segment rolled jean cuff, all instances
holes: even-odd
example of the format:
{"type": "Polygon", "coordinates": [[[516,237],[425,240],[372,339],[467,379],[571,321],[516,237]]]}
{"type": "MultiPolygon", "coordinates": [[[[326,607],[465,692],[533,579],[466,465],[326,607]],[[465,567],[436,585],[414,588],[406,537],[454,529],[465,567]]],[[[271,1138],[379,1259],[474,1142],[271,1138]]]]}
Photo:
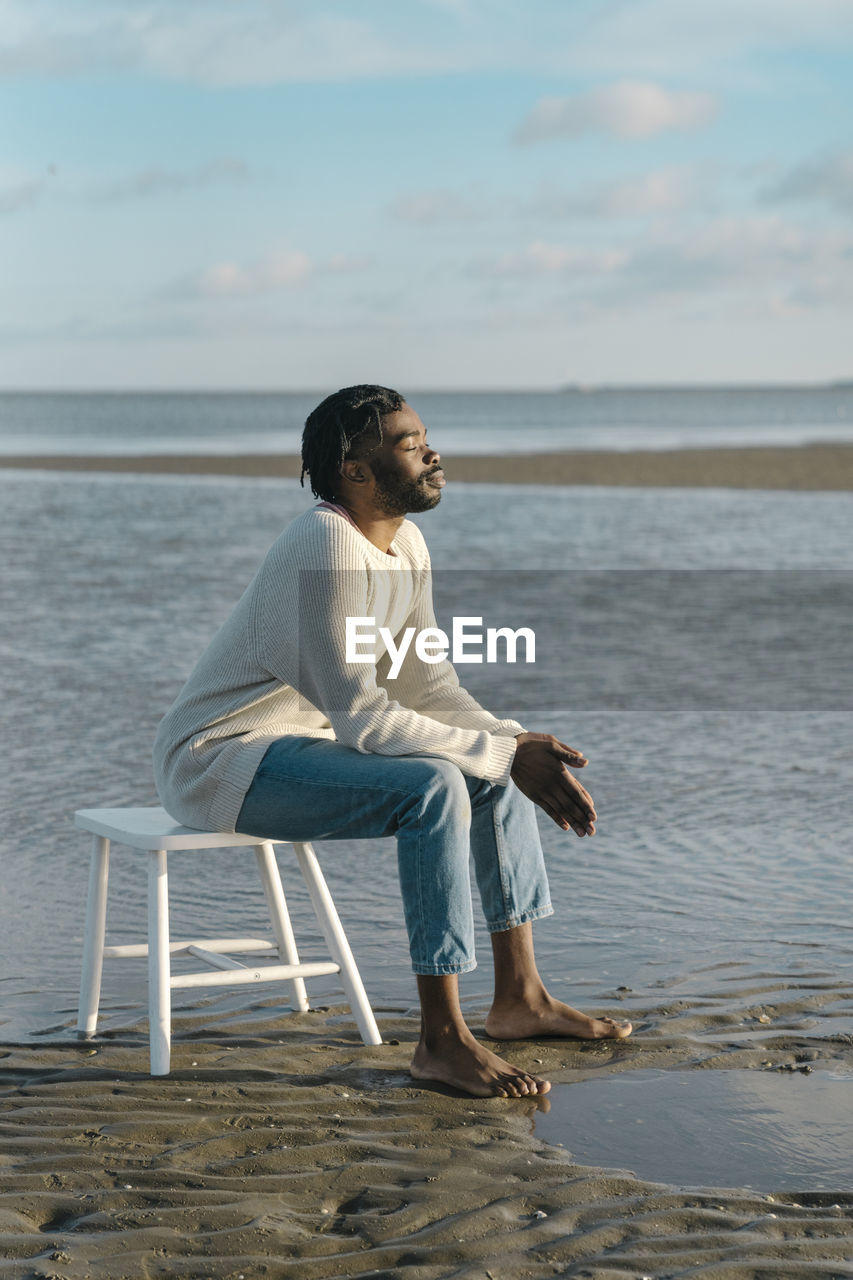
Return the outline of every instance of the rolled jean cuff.
{"type": "Polygon", "coordinates": [[[486,927],[489,933],[501,932],[518,927],[526,923],[555,914],[554,909],[550,901],[540,907],[531,909],[514,916],[498,921],[486,921],[486,927]]]}
{"type": "Polygon", "coordinates": [[[478,966],[476,960],[472,959],[444,965],[424,965],[412,963],[412,972],[420,976],[445,976],[461,974],[470,972],[478,966]]]}

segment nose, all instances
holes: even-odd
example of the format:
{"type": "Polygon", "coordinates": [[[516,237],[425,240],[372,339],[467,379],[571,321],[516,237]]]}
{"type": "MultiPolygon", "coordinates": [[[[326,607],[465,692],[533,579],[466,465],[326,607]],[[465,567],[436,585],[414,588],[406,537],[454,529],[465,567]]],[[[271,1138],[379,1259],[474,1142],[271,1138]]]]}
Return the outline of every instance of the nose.
{"type": "Polygon", "coordinates": [[[426,457],[427,457],[434,461],[440,461],[440,455],[438,451],[430,446],[427,446],[426,457]]]}

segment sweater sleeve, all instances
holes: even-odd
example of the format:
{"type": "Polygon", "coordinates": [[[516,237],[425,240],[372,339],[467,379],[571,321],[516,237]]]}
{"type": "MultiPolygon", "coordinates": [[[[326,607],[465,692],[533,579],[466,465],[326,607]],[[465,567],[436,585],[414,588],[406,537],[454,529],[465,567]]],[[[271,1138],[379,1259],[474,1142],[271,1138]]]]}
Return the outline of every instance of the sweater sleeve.
{"type": "MultiPolygon", "coordinates": [[[[513,738],[526,730],[514,719],[498,719],[478,703],[474,697],[461,687],[458,675],[452,663],[446,658],[437,663],[424,663],[417,658],[411,645],[396,680],[397,690],[402,701],[419,712],[447,724],[472,729],[484,729],[492,735],[513,738]]],[[[416,634],[425,629],[437,627],[433,604],[429,556],[424,544],[425,571],[421,576],[421,584],[405,627],[415,627],[416,634]]]]}
{"type": "Polygon", "coordinates": [[[346,662],[346,619],[373,616],[368,567],[357,540],[363,536],[341,520],[325,521],[289,550],[286,563],[279,563],[272,582],[263,594],[261,609],[261,642],[265,665],[276,678],[291,685],[328,718],[338,741],[361,752],[393,756],[415,755],[436,756],[454,762],[464,773],[506,785],[515,753],[514,738],[495,735],[485,724],[453,725],[390,698],[387,690],[377,683],[375,662],[346,662]]]}

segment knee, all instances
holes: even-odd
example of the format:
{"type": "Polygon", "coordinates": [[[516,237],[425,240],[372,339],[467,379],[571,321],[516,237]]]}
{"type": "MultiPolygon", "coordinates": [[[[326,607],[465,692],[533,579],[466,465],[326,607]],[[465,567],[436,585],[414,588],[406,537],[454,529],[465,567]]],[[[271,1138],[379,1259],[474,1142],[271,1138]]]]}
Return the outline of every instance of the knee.
{"type": "Polygon", "coordinates": [[[471,804],[465,776],[455,763],[437,758],[420,760],[417,795],[423,806],[422,812],[440,821],[457,821],[467,826],[471,819],[471,804]]]}

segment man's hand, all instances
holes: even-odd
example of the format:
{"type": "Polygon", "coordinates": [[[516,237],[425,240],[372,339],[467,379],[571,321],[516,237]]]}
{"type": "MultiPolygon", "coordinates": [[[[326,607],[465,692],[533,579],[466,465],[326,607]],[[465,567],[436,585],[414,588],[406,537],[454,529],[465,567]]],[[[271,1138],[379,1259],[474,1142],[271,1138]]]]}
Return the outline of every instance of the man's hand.
{"type": "Polygon", "coordinates": [[[540,807],[565,831],[572,829],[580,836],[594,834],[596,814],[591,796],[568,772],[566,766],[582,768],[589,762],[582,754],[549,734],[523,733],[516,736],[517,747],[511,771],[511,779],[525,795],[540,807]]]}

